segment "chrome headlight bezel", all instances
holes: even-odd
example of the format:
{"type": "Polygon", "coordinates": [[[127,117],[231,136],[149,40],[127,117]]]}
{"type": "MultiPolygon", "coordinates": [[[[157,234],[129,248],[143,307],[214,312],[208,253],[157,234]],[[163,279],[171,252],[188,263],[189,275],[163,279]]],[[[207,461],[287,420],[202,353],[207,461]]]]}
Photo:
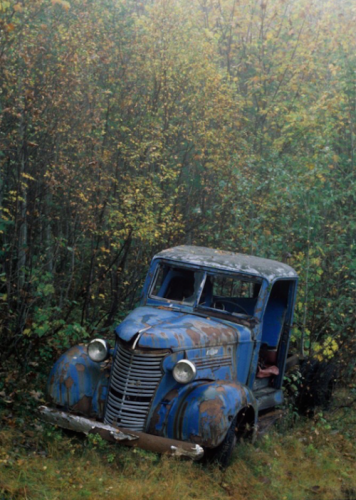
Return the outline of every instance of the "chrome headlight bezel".
{"type": "Polygon", "coordinates": [[[196,371],[197,373],[196,366],[190,361],[185,359],[181,359],[183,360],[178,361],[174,367],[172,374],[177,383],[186,384],[194,380],[196,376],[196,371]]]}
{"type": "Polygon", "coordinates": [[[88,345],[88,355],[91,360],[95,362],[99,363],[104,361],[109,357],[110,351],[108,344],[105,340],[98,338],[96,338],[91,341],[88,345]]]}

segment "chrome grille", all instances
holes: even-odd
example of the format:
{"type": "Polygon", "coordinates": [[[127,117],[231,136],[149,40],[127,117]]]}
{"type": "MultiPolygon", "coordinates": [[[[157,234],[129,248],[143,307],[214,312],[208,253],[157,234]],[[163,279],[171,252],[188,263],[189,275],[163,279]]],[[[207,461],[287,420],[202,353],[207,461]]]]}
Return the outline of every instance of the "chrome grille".
{"type": "Polygon", "coordinates": [[[151,400],[162,377],[161,364],[163,358],[166,354],[139,354],[132,350],[125,347],[121,344],[118,344],[118,349],[113,364],[108,397],[105,414],[105,423],[116,425],[143,432],[151,400]]]}

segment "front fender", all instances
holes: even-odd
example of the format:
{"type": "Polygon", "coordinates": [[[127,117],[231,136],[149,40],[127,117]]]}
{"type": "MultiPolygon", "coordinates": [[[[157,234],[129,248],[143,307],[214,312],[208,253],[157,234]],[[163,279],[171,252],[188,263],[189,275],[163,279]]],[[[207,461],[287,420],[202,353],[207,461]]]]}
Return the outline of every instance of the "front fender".
{"type": "Polygon", "coordinates": [[[102,419],[104,414],[104,407],[106,399],[110,370],[107,364],[93,362],[89,357],[87,351],[87,346],[82,345],[78,345],[70,349],[59,358],[53,367],[50,373],[47,388],[48,394],[52,403],[67,410],[87,416],[102,419]]]}
{"type": "Polygon", "coordinates": [[[246,386],[233,382],[218,381],[216,382],[196,382],[170,391],[156,408],[152,416],[149,426],[149,433],[183,441],[189,441],[206,447],[213,448],[219,445],[224,439],[233,419],[241,409],[251,406],[254,410],[256,424],[258,410],[255,398],[246,386]]]}

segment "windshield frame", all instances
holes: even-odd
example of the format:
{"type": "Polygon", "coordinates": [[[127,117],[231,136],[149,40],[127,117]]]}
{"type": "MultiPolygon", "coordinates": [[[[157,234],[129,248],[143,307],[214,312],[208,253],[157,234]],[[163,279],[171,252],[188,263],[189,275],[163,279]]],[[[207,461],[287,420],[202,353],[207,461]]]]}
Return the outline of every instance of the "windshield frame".
{"type": "Polygon", "coordinates": [[[169,261],[162,260],[158,260],[148,292],[147,297],[148,300],[162,303],[171,304],[179,307],[183,306],[184,307],[195,308],[200,298],[205,281],[206,277],[206,270],[190,265],[186,265],[179,263],[173,263],[169,261]],[[191,271],[197,274],[201,272],[201,277],[198,285],[194,284],[194,291],[192,295],[195,295],[194,300],[190,302],[178,300],[170,299],[163,297],[158,296],[153,294],[153,290],[156,285],[160,270],[164,265],[168,265],[172,269],[181,269],[185,271],[191,271]]]}
{"type": "Polygon", "coordinates": [[[146,304],[159,307],[167,307],[184,311],[194,312],[201,314],[212,316],[222,316],[227,318],[240,318],[244,319],[249,318],[256,317],[257,308],[263,299],[264,291],[266,285],[264,277],[256,276],[239,272],[232,272],[228,270],[219,269],[208,267],[195,266],[189,263],[179,262],[166,259],[157,259],[155,263],[156,264],[152,272],[152,278],[147,293],[146,304]],[[250,283],[257,283],[261,285],[258,295],[256,297],[256,303],[252,314],[237,313],[205,306],[199,304],[204,287],[208,276],[219,276],[236,277],[238,280],[250,283]],[[199,284],[194,288],[195,298],[193,302],[186,302],[153,295],[153,290],[156,285],[159,271],[164,265],[179,269],[192,271],[195,273],[201,272],[202,274],[199,284]]]}

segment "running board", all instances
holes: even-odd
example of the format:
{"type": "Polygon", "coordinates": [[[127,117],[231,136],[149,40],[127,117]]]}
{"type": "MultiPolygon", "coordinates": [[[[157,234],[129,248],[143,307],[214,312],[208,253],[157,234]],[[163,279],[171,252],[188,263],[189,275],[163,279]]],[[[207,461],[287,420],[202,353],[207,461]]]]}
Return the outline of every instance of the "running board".
{"type": "Polygon", "coordinates": [[[270,409],[274,408],[274,407],[282,404],[284,400],[283,392],[282,389],[276,389],[268,387],[255,392],[254,391],[254,395],[257,401],[258,409],[259,412],[263,410],[270,409]]]}

